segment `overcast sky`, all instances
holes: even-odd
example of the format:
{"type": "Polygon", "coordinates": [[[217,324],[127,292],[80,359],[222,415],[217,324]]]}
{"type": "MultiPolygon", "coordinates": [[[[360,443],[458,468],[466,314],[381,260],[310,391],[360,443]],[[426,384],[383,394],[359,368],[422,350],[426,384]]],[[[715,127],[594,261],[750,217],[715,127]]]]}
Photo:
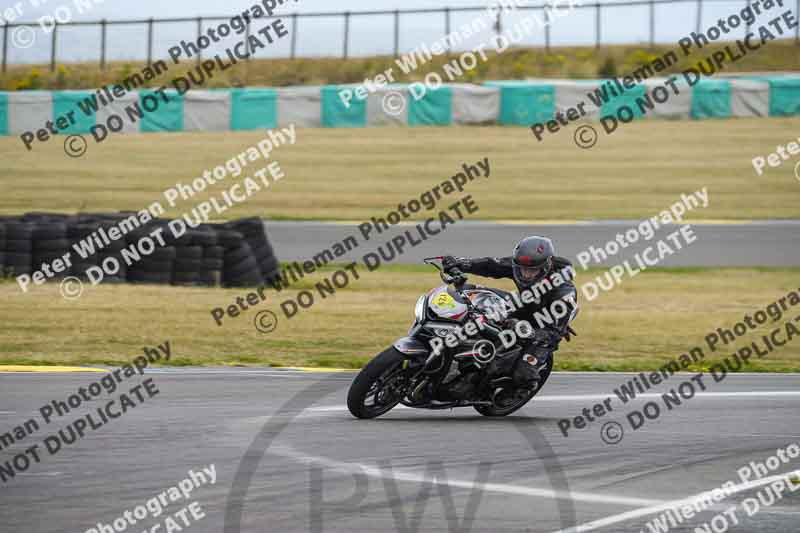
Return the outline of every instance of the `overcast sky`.
{"type": "MultiPolygon", "coordinates": [[[[80,13],[76,7],[76,0],[0,0],[0,14],[8,7],[19,3],[23,12],[21,20],[33,23],[43,15],[52,15],[59,9],[73,20],[127,19],[212,16],[229,15],[245,10],[253,4],[253,0],[228,0],[224,3],[208,0],[102,0],[80,13]]],[[[340,12],[368,10],[486,6],[488,0],[458,0],[453,2],[428,0],[300,0],[280,9],[278,13],[340,12]]],[[[298,56],[340,56],[343,49],[343,17],[300,19],[297,35],[298,56]]],[[[649,41],[649,8],[645,6],[606,8],[601,12],[602,37],[603,43],[632,43],[649,41]]],[[[394,46],[393,16],[364,16],[351,19],[350,55],[361,56],[392,53],[394,46]]],[[[656,42],[674,42],[695,29],[696,5],[692,0],[656,7],[656,42]]],[[[98,27],[59,28],[57,44],[57,57],[63,61],[99,59],[100,32],[98,27]]],[[[552,24],[552,41],[554,45],[586,45],[595,43],[595,9],[583,7],[552,24]]],[[[407,51],[424,42],[430,43],[444,35],[444,16],[438,14],[402,15],[400,30],[400,50],[407,51]]],[[[108,59],[142,59],[146,57],[147,43],[145,25],[114,26],[108,33],[108,59]]],[[[33,44],[26,48],[15,46],[10,38],[9,63],[49,61],[51,35],[34,25],[33,44]]],[[[168,48],[181,40],[195,38],[196,23],[172,23],[155,25],[154,44],[156,56],[165,57],[168,48]]],[[[745,0],[733,1],[704,1],[704,26],[745,7],[745,0]]],[[[260,52],[258,57],[289,57],[290,39],[284,38],[267,50],[260,52]]],[[[475,19],[480,13],[452,13],[452,30],[475,19]]],[[[526,39],[525,44],[540,45],[544,43],[544,30],[537,30],[526,39]]],[[[466,42],[467,47],[490,41],[491,31],[466,42]]],[[[504,20],[507,27],[515,21],[514,15],[504,20]]]]}

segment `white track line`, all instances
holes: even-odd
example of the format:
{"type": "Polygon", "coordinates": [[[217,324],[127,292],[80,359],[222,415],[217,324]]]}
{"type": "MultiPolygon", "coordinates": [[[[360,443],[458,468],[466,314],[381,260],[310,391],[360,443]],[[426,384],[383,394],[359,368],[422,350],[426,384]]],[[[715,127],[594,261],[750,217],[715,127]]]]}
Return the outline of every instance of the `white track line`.
{"type": "Polygon", "coordinates": [[[430,483],[471,490],[476,488],[482,491],[525,496],[531,496],[628,506],[639,506],[643,505],[654,506],[664,504],[659,500],[655,500],[604,494],[593,494],[573,491],[565,492],[509,484],[489,483],[476,485],[474,481],[466,481],[453,479],[441,480],[437,478],[426,478],[424,475],[395,469],[387,470],[364,464],[343,462],[328,458],[308,455],[284,446],[271,447],[268,453],[291,459],[306,464],[314,464],[346,473],[359,474],[374,478],[387,479],[416,483],[430,483]]]}
{"type": "MultiPolygon", "coordinates": [[[[486,483],[477,487],[481,491],[522,496],[529,496],[626,506],[646,505],[647,507],[611,516],[553,533],[583,533],[618,523],[672,509],[701,500],[712,498],[712,491],[707,491],[684,499],[665,502],[661,501],[605,494],[596,494],[574,491],[564,492],[517,485],[494,483],[486,483]]],[[[452,479],[427,478],[423,475],[395,469],[387,470],[359,463],[350,463],[323,457],[305,454],[287,446],[275,446],[269,449],[269,454],[294,460],[301,463],[317,465],[345,473],[365,475],[372,478],[389,479],[405,482],[442,485],[463,489],[474,490],[476,486],[475,482],[452,479]]],[[[729,495],[735,494],[763,486],[782,479],[794,478],[800,475],[800,470],[769,477],[735,486],[728,490],[729,495]]],[[[770,511],[782,514],[797,514],[799,511],[775,509],[770,511]]],[[[722,505],[712,505],[708,510],[723,510],[722,505]]]]}
{"type": "MultiPolygon", "coordinates": [[[[717,398],[746,397],[750,398],[757,397],[785,397],[800,396],[800,391],[796,390],[794,391],[743,391],[721,392],[699,392],[695,394],[695,398],[717,398]]],[[[597,395],[599,394],[592,394],[588,395],[554,395],[538,396],[533,399],[533,402],[550,401],[570,401],[593,400],[601,400],[610,397],[615,397],[615,394],[597,395]]],[[[642,393],[636,395],[636,399],[643,398],[659,398],[665,393],[642,393]]]]}
{"type": "MultiPolygon", "coordinates": [[[[280,377],[290,375],[295,376],[299,375],[306,376],[312,376],[316,374],[348,374],[340,372],[309,372],[304,370],[292,369],[280,370],[276,368],[270,369],[266,368],[262,369],[237,369],[215,368],[194,368],[172,367],[149,367],[144,369],[144,373],[183,375],[193,375],[218,374],[238,376],[245,375],[267,375],[280,377]]],[[[12,374],[32,376],[39,374],[65,374],[59,371],[47,372],[11,371],[0,371],[0,377],[8,374],[12,374]]],[[[102,370],[112,371],[114,367],[96,367],[102,370]]]]}
{"type": "MultiPolygon", "coordinates": [[[[642,373],[649,373],[653,371],[628,371],[628,372],[614,371],[553,371],[551,375],[580,376],[625,376],[632,375],[637,376],[642,373]]],[[[752,376],[772,377],[781,376],[786,376],[795,377],[800,376],[798,372],[775,373],[765,372],[734,372],[727,375],[726,379],[733,377],[752,376]]],[[[682,371],[672,374],[676,376],[692,376],[697,374],[697,372],[691,372],[682,371]]]]}
{"type": "MultiPolygon", "coordinates": [[[[708,399],[719,398],[744,397],[750,398],[789,397],[800,397],[800,391],[743,391],[739,392],[713,392],[697,393],[694,398],[704,398],[708,399]]],[[[537,396],[532,400],[533,404],[543,402],[577,401],[596,400],[602,400],[615,395],[593,395],[555,395],[537,396]]],[[[330,406],[313,407],[306,409],[306,411],[319,412],[335,412],[347,410],[346,406],[336,405],[330,406]]],[[[646,393],[637,395],[635,399],[646,398],[660,398],[663,393],[646,393]]],[[[408,409],[407,407],[400,405],[394,409],[408,409]]]]}
{"type": "MultiPolygon", "coordinates": [[[[793,438],[800,439],[800,435],[790,434],[751,434],[747,433],[743,434],[735,433],[725,433],[715,432],[713,437],[718,438],[782,438],[780,439],[793,438]]],[[[674,436],[679,433],[676,431],[662,431],[646,430],[648,434],[656,435],[660,434],[665,435],[670,435],[674,436]]],[[[686,427],[686,434],[697,434],[696,428],[686,427]]]]}
{"type": "Polygon", "coordinates": [[[185,374],[189,373],[200,374],[233,374],[237,375],[248,374],[266,374],[283,375],[293,373],[309,373],[301,370],[279,370],[271,369],[255,370],[211,369],[203,369],[159,368],[146,368],[145,371],[155,373],[166,373],[185,374]]]}
{"type": "Polygon", "coordinates": [[[266,376],[289,377],[307,377],[316,375],[318,373],[313,373],[301,371],[228,371],[222,370],[216,371],[194,370],[173,370],[151,369],[145,369],[145,374],[154,374],[173,375],[177,376],[182,375],[219,375],[242,376],[266,376]]]}
{"type": "MultiPolygon", "coordinates": [[[[553,533],[581,533],[591,531],[619,523],[672,509],[678,508],[684,505],[690,505],[698,501],[712,499],[712,491],[706,491],[683,499],[659,504],[611,516],[583,524],[564,530],[560,530],[553,533]]],[[[781,480],[794,478],[800,475],[800,470],[788,473],[771,476],[762,479],[732,486],[725,491],[727,495],[735,494],[756,488],[781,480]]]]}

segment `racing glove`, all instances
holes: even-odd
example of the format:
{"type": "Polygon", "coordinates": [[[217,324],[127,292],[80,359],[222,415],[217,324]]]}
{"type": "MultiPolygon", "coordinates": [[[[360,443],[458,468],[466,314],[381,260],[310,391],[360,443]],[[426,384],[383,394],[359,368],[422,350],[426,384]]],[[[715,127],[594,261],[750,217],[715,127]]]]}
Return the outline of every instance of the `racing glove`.
{"type": "Polygon", "coordinates": [[[558,345],[561,339],[559,332],[549,328],[542,328],[534,331],[530,345],[554,350],[558,348],[558,345]]]}
{"type": "Polygon", "coordinates": [[[442,267],[445,272],[449,273],[451,270],[456,268],[463,271],[467,270],[471,265],[471,260],[467,258],[460,258],[452,256],[444,256],[442,259],[442,267]]]}

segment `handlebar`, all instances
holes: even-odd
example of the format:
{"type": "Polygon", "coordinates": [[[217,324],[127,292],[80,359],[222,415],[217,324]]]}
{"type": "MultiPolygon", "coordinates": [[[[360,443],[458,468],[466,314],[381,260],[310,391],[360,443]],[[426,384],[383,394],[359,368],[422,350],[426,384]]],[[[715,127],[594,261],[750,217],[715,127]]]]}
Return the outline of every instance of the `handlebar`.
{"type": "Polygon", "coordinates": [[[448,272],[443,270],[441,262],[444,256],[436,256],[434,257],[424,258],[423,262],[434,267],[439,271],[442,281],[447,284],[453,284],[457,291],[461,292],[468,279],[460,269],[456,268],[452,269],[448,272]]]}
{"type": "Polygon", "coordinates": [[[453,285],[455,289],[462,297],[470,312],[473,312],[475,309],[470,299],[462,292],[465,285],[469,279],[457,268],[452,269],[448,272],[444,271],[442,268],[441,262],[444,256],[436,256],[436,257],[423,258],[423,262],[432,266],[438,270],[440,274],[440,277],[444,283],[453,285]]]}
{"type": "Polygon", "coordinates": [[[443,260],[444,256],[435,256],[433,257],[423,258],[423,263],[430,265],[437,269],[437,270],[442,271],[441,264],[442,259],[443,260]],[[434,262],[438,260],[438,263],[434,262]]]}

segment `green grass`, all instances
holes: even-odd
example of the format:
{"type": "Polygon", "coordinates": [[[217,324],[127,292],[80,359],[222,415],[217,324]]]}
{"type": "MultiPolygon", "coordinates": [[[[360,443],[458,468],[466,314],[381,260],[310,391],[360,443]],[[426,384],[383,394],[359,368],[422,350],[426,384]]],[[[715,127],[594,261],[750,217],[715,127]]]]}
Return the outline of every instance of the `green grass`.
{"type": "MultiPolygon", "coordinates": [[[[710,207],[690,213],[689,220],[710,219],[800,218],[800,184],[793,174],[794,160],[756,176],[750,160],[798,137],[800,118],[687,121],[633,121],[610,136],[602,135],[592,150],[581,150],[574,145],[572,127],[537,142],[528,129],[507,127],[449,127],[338,129],[297,129],[296,145],[281,146],[271,153],[287,176],[224,213],[224,219],[255,215],[282,220],[322,219],[363,221],[382,216],[453,176],[465,164],[489,157],[492,176],[469,183],[462,194],[471,194],[481,210],[470,218],[489,220],[566,220],[644,218],[660,212],[684,194],[708,187],[710,207]]],[[[162,191],[180,182],[186,183],[258,142],[265,133],[247,132],[116,135],[99,145],[90,140],[87,154],[73,160],[63,152],[64,137],[57,137],[27,152],[17,137],[0,137],[0,214],[18,214],[33,210],[70,212],[87,211],[139,210],[156,201],[169,208],[162,191]]],[[[166,212],[174,218],[230,187],[235,179],[229,177],[166,212]]]]}
{"type": "MultiPolygon", "coordinates": [[[[675,44],[660,44],[652,48],[639,45],[609,45],[597,49],[593,47],[552,47],[550,53],[541,48],[512,48],[499,55],[489,51],[487,61],[479,61],[477,67],[456,81],[478,83],[486,80],[523,79],[530,77],[575,78],[598,78],[615,71],[617,75],[623,76],[677,48],[675,44]]],[[[398,82],[420,81],[429,72],[443,73],[443,66],[457,56],[437,56],[407,76],[394,63],[394,56],[342,59],[325,58],[258,60],[238,64],[222,72],[216,72],[207,83],[207,87],[272,86],[355,83],[371,78],[391,67],[398,82]]],[[[49,65],[10,65],[6,74],[0,75],[0,90],[61,89],[85,89],[118,82],[143,68],[144,62],[120,62],[111,62],[105,72],[95,63],[59,64],[54,72],[49,71],[49,65]]],[[[725,73],[746,72],[790,71],[800,70],[800,58],[793,38],[770,42],[756,53],[751,53],[733,63],[725,63],[725,73]]],[[[677,74],[702,59],[732,43],[718,42],[685,56],[679,51],[679,62],[661,74],[677,74]]],[[[166,85],[195,66],[192,61],[179,66],[171,65],[167,72],[149,82],[151,88],[166,85]]]]}
{"type": "MultiPolygon", "coordinates": [[[[0,364],[121,364],[141,353],[142,348],[170,340],[174,365],[246,365],[359,367],[408,330],[412,318],[413,306],[419,294],[440,283],[432,269],[387,266],[362,277],[288,321],[281,313],[279,303],[331,273],[330,267],[278,294],[270,290],[266,301],[217,327],[209,315],[210,308],[227,306],[249,290],[124,285],[87,287],[80,300],[69,302],[60,298],[57,284],[43,285],[23,295],[14,282],[0,283],[0,321],[4,332],[0,345],[0,364]],[[270,334],[258,333],[252,325],[256,312],[269,309],[279,316],[278,328],[270,334]]],[[[683,270],[649,269],[590,302],[584,301],[575,328],[580,335],[571,342],[564,342],[557,354],[557,370],[639,371],[656,369],[695,346],[704,346],[704,337],[718,327],[731,327],[748,313],[752,313],[798,287],[800,269],[728,268],[683,270]]],[[[800,372],[800,339],[796,339],[762,359],[751,361],[744,371],[800,372]]],[[[709,355],[695,370],[700,371],[776,327],[770,324],[709,355]]],[[[592,279],[602,271],[579,272],[578,284],[592,279]]],[[[800,308],[793,308],[783,320],[800,315],[800,308]]],[[[491,284],[510,290],[509,281],[491,284]]]]}

